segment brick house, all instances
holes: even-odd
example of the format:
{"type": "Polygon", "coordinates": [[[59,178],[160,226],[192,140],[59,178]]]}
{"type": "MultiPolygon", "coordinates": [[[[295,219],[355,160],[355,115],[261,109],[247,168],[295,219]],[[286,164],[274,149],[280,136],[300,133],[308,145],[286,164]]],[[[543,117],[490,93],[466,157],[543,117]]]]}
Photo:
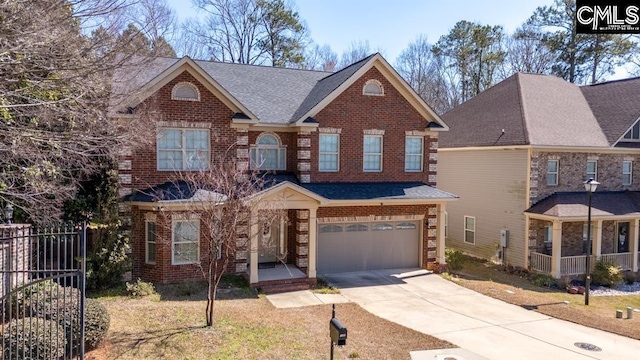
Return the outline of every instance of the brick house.
{"type": "Polygon", "coordinates": [[[578,86],[552,76],[517,73],[441,116],[451,127],[451,131],[441,134],[439,156],[439,181],[443,190],[454,192],[462,199],[448,207],[447,245],[477,256],[551,274],[556,277],[584,274],[586,257],[588,197],[583,183],[591,177],[601,183],[592,198],[592,253],[594,257],[614,262],[627,270],[638,271],[638,238],[640,234],[640,122],[640,78],[636,78],[586,86],[578,86]],[[506,248],[500,239],[505,233],[508,239],[506,248]]]}
{"type": "Polygon", "coordinates": [[[282,283],[315,284],[317,274],[385,268],[431,267],[434,263],[444,263],[444,214],[447,203],[457,197],[436,188],[438,134],[449,128],[378,53],[334,73],[201,61],[188,58],[157,58],[142,69],[130,69],[116,76],[115,90],[128,95],[112,115],[126,120],[136,118],[138,109],[153,109],[155,145],[151,148],[123,149],[119,163],[122,194],[132,216],[133,276],[149,281],[168,282],[202,278],[192,264],[199,261],[196,248],[189,258],[177,259],[176,243],[188,236],[176,224],[200,220],[186,219],[178,212],[159,212],[157,200],[147,196],[150,188],[167,187],[176,170],[207,169],[209,156],[235,147],[232,160],[240,170],[249,169],[271,172],[277,183],[264,191],[261,196],[283,199],[288,221],[241,230],[250,240],[252,251],[238,253],[229,271],[246,275],[253,287],[263,287],[282,283]],[[257,239],[265,233],[277,237],[271,250],[286,254],[287,271],[261,265],[274,262],[257,239]]]}

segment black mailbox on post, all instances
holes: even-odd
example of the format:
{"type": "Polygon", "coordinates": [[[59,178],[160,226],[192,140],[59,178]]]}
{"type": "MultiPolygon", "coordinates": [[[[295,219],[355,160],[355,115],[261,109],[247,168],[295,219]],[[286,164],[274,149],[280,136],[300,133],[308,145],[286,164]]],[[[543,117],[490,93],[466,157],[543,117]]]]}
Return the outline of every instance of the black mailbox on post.
{"type": "Polygon", "coordinates": [[[339,346],[343,346],[346,345],[347,335],[347,328],[342,325],[340,321],[336,318],[332,318],[330,322],[330,336],[333,343],[339,346]]]}

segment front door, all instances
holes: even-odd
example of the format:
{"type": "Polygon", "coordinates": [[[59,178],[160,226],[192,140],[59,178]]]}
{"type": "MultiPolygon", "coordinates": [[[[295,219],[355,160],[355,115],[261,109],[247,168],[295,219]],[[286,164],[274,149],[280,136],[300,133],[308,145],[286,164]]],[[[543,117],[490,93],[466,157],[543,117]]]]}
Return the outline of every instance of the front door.
{"type": "Polygon", "coordinates": [[[629,232],[630,222],[618,222],[617,230],[616,247],[616,253],[624,253],[629,252],[629,232]]]}
{"type": "Polygon", "coordinates": [[[269,224],[263,224],[261,227],[259,236],[258,257],[258,263],[275,263],[282,260],[284,252],[286,249],[285,241],[286,235],[285,227],[282,219],[278,219],[269,224]]]}

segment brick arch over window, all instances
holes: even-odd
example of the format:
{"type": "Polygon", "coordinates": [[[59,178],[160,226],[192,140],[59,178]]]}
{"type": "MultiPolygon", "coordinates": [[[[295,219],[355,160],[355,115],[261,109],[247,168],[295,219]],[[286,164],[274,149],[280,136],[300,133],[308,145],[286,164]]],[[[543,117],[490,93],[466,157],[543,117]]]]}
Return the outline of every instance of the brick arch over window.
{"type": "Polygon", "coordinates": [[[266,132],[259,135],[256,140],[255,144],[251,145],[250,153],[251,169],[262,170],[286,170],[286,148],[278,135],[270,132],[266,132]]]}
{"type": "Polygon", "coordinates": [[[384,96],[384,88],[381,82],[377,80],[373,79],[369,79],[365,84],[363,88],[363,95],[378,96],[384,96]]]}
{"type": "Polygon", "coordinates": [[[193,84],[189,82],[180,82],[175,85],[172,90],[171,97],[174,100],[199,101],[200,101],[200,93],[198,88],[193,84]]]}

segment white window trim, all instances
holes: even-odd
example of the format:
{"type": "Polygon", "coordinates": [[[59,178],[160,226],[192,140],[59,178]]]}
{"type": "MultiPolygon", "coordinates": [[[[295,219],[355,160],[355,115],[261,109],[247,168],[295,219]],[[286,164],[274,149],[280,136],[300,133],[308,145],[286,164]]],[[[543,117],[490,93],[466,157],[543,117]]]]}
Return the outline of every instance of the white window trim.
{"type": "Polygon", "coordinates": [[[274,133],[269,132],[260,134],[256,139],[255,143],[250,146],[250,152],[249,157],[250,169],[255,170],[265,171],[269,171],[286,170],[287,157],[286,148],[283,144],[281,139],[278,135],[274,133]],[[260,169],[257,163],[252,162],[253,156],[251,155],[261,149],[273,149],[277,150],[277,161],[278,163],[275,169],[260,169]],[[272,145],[259,145],[259,139],[265,136],[273,136],[277,140],[278,144],[272,145]],[[280,165],[280,151],[282,151],[282,162],[280,165]]]}
{"type": "Polygon", "coordinates": [[[198,264],[200,257],[200,219],[192,220],[186,220],[181,219],[181,220],[172,220],[171,243],[171,251],[172,265],[198,264]],[[197,250],[196,257],[195,261],[177,261],[175,257],[175,244],[189,244],[193,242],[187,241],[176,242],[175,235],[175,229],[178,222],[191,223],[197,223],[197,250]]]}
{"type": "Polygon", "coordinates": [[[211,135],[209,129],[197,128],[183,128],[167,127],[163,127],[158,129],[158,134],[162,130],[179,130],[181,133],[181,139],[182,149],[159,149],[159,141],[156,141],[156,167],[157,171],[197,171],[208,170],[210,166],[211,158],[211,135]],[[207,142],[208,148],[206,151],[206,165],[204,169],[191,169],[185,168],[187,161],[186,154],[188,150],[185,145],[186,143],[186,131],[207,131],[207,142]],[[160,151],[178,151],[178,150],[182,151],[182,161],[183,165],[180,169],[173,167],[174,168],[164,169],[160,169],[160,151]]]}
{"type": "Polygon", "coordinates": [[[378,173],[383,171],[383,162],[384,144],[384,140],[382,135],[375,135],[365,134],[363,137],[363,172],[378,173]],[[369,153],[365,152],[365,139],[368,137],[376,137],[380,139],[380,153],[369,153]],[[375,155],[379,156],[380,160],[379,159],[380,169],[378,170],[371,170],[365,169],[365,156],[367,156],[368,155],[375,155]]]}
{"type": "Polygon", "coordinates": [[[475,245],[476,225],[476,218],[472,216],[464,216],[463,222],[464,235],[463,242],[467,244],[471,244],[475,245]],[[473,229],[467,229],[467,219],[473,219],[473,229]],[[473,242],[468,242],[467,240],[467,236],[466,236],[468,231],[472,233],[473,235],[473,242]]]}
{"type": "Polygon", "coordinates": [[[622,185],[624,186],[628,186],[633,184],[633,161],[626,160],[622,162],[622,185]],[[625,163],[629,163],[629,171],[625,173],[625,163]],[[628,183],[625,182],[625,176],[628,175],[629,179],[628,183]]]}
{"type": "Polygon", "coordinates": [[[370,96],[384,96],[385,92],[384,93],[384,88],[381,82],[375,79],[370,79],[364,84],[363,89],[363,95],[370,96]],[[366,92],[366,89],[369,84],[374,84],[379,88],[380,92],[378,95],[378,93],[374,93],[366,92]]]}
{"type": "Polygon", "coordinates": [[[405,139],[405,172],[423,172],[424,168],[424,137],[420,136],[406,136],[405,139]],[[407,148],[406,141],[409,139],[419,139],[421,143],[421,147],[420,154],[408,154],[407,152],[407,148]],[[418,169],[407,169],[407,159],[409,156],[418,157],[420,158],[420,168],[418,169]]]}
{"type": "Polygon", "coordinates": [[[172,89],[171,98],[172,100],[191,101],[200,101],[200,92],[197,86],[189,82],[180,82],[175,85],[172,89]],[[197,98],[186,98],[178,97],[177,98],[176,93],[178,89],[185,86],[190,88],[195,91],[196,97],[197,98]]]}
{"type": "Polygon", "coordinates": [[[546,176],[546,182],[547,186],[557,186],[559,182],[559,160],[549,160],[547,161],[546,176]],[[551,162],[555,162],[556,164],[556,171],[552,173],[549,169],[549,163],[551,162]],[[552,174],[556,175],[555,176],[555,182],[550,184],[549,179],[549,175],[551,175],[552,174]]]}
{"type": "Polygon", "coordinates": [[[553,226],[551,225],[546,225],[544,228],[544,235],[543,237],[544,243],[552,243],[553,237],[553,226]]]}
{"type": "Polygon", "coordinates": [[[597,175],[598,173],[597,168],[598,168],[597,164],[597,160],[587,160],[587,167],[586,180],[588,180],[592,178],[593,180],[597,181],[597,175]],[[594,172],[592,173],[588,172],[588,164],[590,163],[594,163],[594,172]]]}
{"type": "Polygon", "coordinates": [[[319,152],[318,163],[318,172],[339,172],[340,168],[340,134],[326,134],[319,134],[318,143],[319,141],[318,148],[319,152]],[[321,137],[330,137],[333,136],[337,137],[337,153],[325,152],[321,152],[321,137]],[[336,155],[336,169],[320,169],[320,155],[336,155]]]}
{"type": "Polygon", "coordinates": [[[155,220],[145,220],[145,263],[155,265],[157,261],[150,261],[149,258],[149,244],[152,243],[155,245],[156,253],[153,255],[156,255],[156,260],[157,258],[157,224],[155,220]],[[149,229],[148,227],[150,223],[156,224],[155,225],[154,241],[150,241],[149,238],[149,229]]]}
{"type": "Polygon", "coordinates": [[[448,212],[445,211],[443,212],[444,216],[444,232],[445,238],[448,237],[448,225],[449,219],[448,212]]]}
{"type": "Polygon", "coordinates": [[[627,132],[625,133],[620,141],[625,142],[640,142],[640,122],[636,122],[635,124],[631,126],[627,132]],[[634,137],[632,133],[637,132],[639,136],[638,137],[634,137]],[[629,137],[626,136],[629,135],[629,137]]]}

